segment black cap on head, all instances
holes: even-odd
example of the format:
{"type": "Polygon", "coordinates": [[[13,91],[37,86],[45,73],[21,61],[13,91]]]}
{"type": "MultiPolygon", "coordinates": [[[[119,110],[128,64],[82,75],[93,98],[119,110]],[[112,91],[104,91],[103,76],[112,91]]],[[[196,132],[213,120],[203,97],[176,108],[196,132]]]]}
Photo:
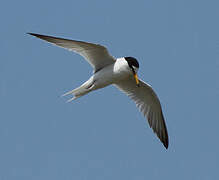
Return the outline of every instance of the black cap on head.
{"type": "Polygon", "coordinates": [[[133,66],[137,68],[139,68],[139,64],[137,60],[138,59],[132,58],[134,57],[125,57],[125,59],[128,63],[129,67],[132,68],[133,66]]]}

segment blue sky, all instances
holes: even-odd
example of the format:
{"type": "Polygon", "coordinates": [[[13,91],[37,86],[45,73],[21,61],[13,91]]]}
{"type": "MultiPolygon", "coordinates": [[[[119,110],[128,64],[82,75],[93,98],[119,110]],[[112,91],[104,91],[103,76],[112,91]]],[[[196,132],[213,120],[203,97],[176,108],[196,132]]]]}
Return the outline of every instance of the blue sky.
{"type": "Polygon", "coordinates": [[[3,1],[0,7],[1,33],[0,74],[0,179],[21,180],[75,179],[79,180],[92,179],[98,180],[121,179],[134,180],[157,179],[174,179],[211,180],[219,178],[218,172],[219,150],[218,136],[219,58],[219,46],[218,1],[190,0],[177,1],[173,0],[121,1],[102,1],[98,0],[62,1],[29,1],[21,0],[19,1],[3,1]],[[65,103],[66,98],[60,98],[61,94],[76,87],[89,78],[92,72],[92,67],[78,55],[54,46],[25,34],[27,32],[32,32],[97,43],[105,45],[114,57],[131,56],[136,57],[140,63],[139,76],[152,86],[160,98],[170,138],[170,145],[167,151],[153,133],[147,122],[135,107],[135,104],[113,86],[91,93],[71,103],[65,103]]]}

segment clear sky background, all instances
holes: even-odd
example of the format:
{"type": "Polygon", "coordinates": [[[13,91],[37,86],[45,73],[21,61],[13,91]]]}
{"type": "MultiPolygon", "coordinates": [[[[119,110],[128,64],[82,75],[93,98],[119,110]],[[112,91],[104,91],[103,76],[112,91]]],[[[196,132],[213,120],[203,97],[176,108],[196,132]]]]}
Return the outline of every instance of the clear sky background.
{"type": "Polygon", "coordinates": [[[16,1],[6,0],[1,2],[0,11],[0,38],[1,42],[0,65],[0,180],[7,180],[68,180],[72,179],[83,180],[89,179],[98,180],[124,179],[129,180],[161,179],[194,180],[212,180],[219,179],[219,133],[218,103],[219,97],[219,1],[213,0],[168,0],[122,1],[114,0],[110,1],[94,0],[66,1],[24,0],[16,1]],[[149,127],[147,121],[140,113],[133,102],[127,97],[112,86],[91,93],[71,103],[64,103],[68,99],[59,97],[65,92],[78,86],[90,77],[92,69],[86,61],[78,55],[54,46],[26,34],[26,32],[32,32],[98,43],[106,46],[114,57],[131,56],[136,57],[140,63],[139,76],[152,86],[160,98],[169,134],[170,141],[169,150],[165,149],[149,127]]]}

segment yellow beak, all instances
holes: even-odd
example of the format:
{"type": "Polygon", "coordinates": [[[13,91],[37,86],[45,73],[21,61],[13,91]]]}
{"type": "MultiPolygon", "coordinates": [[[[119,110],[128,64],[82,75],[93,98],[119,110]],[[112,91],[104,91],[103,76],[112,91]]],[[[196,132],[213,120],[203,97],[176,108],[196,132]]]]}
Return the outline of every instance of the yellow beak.
{"type": "Polygon", "coordinates": [[[138,77],[136,72],[134,75],[134,76],[137,86],[140,87],[138,77]]]}

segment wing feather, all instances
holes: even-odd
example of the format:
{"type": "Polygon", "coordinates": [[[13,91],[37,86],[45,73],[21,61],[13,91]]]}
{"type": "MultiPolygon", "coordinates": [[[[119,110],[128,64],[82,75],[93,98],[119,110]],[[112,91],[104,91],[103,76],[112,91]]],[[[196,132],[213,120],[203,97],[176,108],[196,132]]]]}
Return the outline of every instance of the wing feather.
{"type": "Polygon", "coordinates": [[[159,99],[151,87],[151,86],[140,80],[140,87],[137,87],[136,83],[134,79],[129,78],[119,83],[115,84],[115,86],[130,97],[136,104],[136,105],[143,114],[148,120],[149,126],[151,127],[165,147],[168,148],[169,141],[168,138],[168,134],[167,130],[162,111],[159,99]]]}
{"type": "Polygon", "coordinates": [[[36,37],[49,42],[58,46],[69,50],[79,54],[85,58],[88,62],[94,69],[94,72],[96,72],[102,68],[106,66],[115,62],[115,59],[109,54],[107,49],[104,46],[96,44],[85,42],[80,41],[72,40],[61,38],[43,35],[32,33],[27,33],[29,34],[36,37]]]}

